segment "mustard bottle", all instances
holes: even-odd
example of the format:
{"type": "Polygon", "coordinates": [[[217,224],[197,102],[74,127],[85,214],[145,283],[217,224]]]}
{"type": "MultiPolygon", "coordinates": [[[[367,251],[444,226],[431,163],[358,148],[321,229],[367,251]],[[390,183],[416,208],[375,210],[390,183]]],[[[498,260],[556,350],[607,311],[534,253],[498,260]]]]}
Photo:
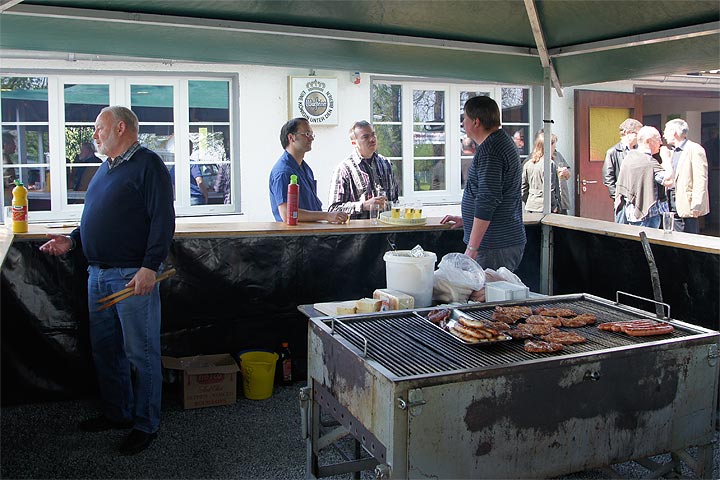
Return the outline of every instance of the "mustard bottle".
{"type": "Polygon", "coordinates": [[[16,186],[12,189],[12,221],[13,219],[12,229],[13,233],[26,233],[28,230],[28,190],[26,189],[21,181],[16,179],[14,182],[16,186]]]}

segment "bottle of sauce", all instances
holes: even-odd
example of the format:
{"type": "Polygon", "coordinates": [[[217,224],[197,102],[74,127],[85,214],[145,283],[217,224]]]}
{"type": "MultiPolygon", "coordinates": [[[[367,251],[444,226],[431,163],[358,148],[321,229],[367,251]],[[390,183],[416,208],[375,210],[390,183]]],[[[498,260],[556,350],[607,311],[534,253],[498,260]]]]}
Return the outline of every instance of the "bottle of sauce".
{"type": "Polygon", "coordinates": [[[292,360],[288,342],[283,342],[281,345],[280,355],[279,359],[281,375],[281,384],[286,385],[290,385],[292,382],[292,360]]]}
{"type": "Polygon", "coordinates": [[[289,225],[297,225],[298,219],[299,186],[297,183],[297,175],[291,175],[290,180],[290,184],[288,185],[287,202],[287,210],[286,223],[289,225]]]}
{"type": "Polygon", "coordinates": [[[14,182],[16,186],[12,189],[12,229],[13,233],[26,233],[28,230],[28,191],[21,181],[16,179],[14,182]]]}

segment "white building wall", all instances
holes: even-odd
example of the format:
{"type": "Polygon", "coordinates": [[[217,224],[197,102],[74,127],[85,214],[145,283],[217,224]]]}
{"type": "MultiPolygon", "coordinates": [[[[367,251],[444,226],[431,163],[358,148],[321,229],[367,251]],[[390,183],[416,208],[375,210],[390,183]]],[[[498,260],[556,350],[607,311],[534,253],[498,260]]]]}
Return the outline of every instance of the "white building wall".
{"type": "MultiPolygon", "coordinates": [[[[240,217],[235,215],[223,217],[224,221],[273,221],[269,203],[268,184],[269,171],[282,152],[279,137],[280,127],[289,119],[288,76],[307,76],[311,73],[306,69],[240,65],[210,65],[206,64],[146,61],[99,61],[88,55],[82,56],[82,60],[68,61],[67,55],[29,52],[25,57],[2,55],[3,73],[44,75],[62,73],[91,75],[95,72],[107,73],[160,75],[167,74],[229,74],[239,76],[239,98],[235,100],[234,107],[239,109],[239,135],[236,139],[235,152],[239,154],[240,217]]],[[[364,119],[370,120],[370,74],[362,73],[360,85],[353,84],[349,71],[319,70],[314,72],[317,77],[336,77],[338,81],[337,105],[339,122],[337,126],[312,125],[316,136],[312,151],[307,154],[306,160],[313,170],[318,183],[318,195],[327,209],[330,180],[333,168],[350,153],[348,130],[353,121],[364,119]]],[[[558,137],[558,149],[572,165],[574,157],[574,94],[576,89],[627,92],[644,82],[623,81],[564,88],[562,98],[553,90],[551,98],[552,105],[553,131],[558,137]]],[[[430,216],[441,216],[447,214],[459,214],[459,205],[424,205],[425,213],[430,216]]],[[[673,112],[686,115],[692,131],[699,132],[699,114],[695,112],[673,112]]],[[[688,88],[687,82],[675,85],[671,82],[649,81],[646,86],[673,88],[688,88]]],[[[532,129],[542,128],[541,122],[536,122],[532,129]]],[[[201,217],[193,217],[187,221],[202,221],[201,217]]],[[[573,193],[575,186],[574,180],[569,182],[573,193]]],[[[542,105],[542,98],[535,104],[542,105]]],[[[543,118],[541,113],[534,118],[543,118]]]]}

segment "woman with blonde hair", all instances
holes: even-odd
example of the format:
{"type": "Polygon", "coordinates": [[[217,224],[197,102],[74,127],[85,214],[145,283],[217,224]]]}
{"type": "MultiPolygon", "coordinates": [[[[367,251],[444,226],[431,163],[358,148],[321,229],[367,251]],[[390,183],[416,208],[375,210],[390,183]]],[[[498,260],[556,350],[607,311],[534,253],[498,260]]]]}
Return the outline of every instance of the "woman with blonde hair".
{"type": "MultiPolygon", "coordinates": [[[[533,149],[531,153],[523,167],[521,189],[522,199],[525,204],[525,211],[530,212],[543,212],[543,193],[545,173],[544,170],[545,163],[544,158],[545,153],[544,144],[544,133],[540,132],[536,135],[533,149]]],[[[560,194],[558,184],[557,166],[552,158],[558,138],[553,134],[552,136],[550,153],[551,157],[551,186],[550,190],[551,196],[551,212],[556,213],[560,211],[560,194]]]]}

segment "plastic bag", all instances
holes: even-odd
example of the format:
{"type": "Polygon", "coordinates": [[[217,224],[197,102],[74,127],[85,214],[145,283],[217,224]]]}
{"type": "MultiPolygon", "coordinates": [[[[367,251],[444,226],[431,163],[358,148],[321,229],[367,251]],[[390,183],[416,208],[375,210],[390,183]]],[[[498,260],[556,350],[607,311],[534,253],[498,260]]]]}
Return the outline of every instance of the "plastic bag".
{"type": "Polygon", "coordinates": [[[473,291],[481,289],[485,283],[485,274],[482,268],[471,258],[461,253],[449,253],[442,258],[434,274],[433,299],[440,302],[444,302],[448,303],[457,302],[465,303],[473,291]]]}

